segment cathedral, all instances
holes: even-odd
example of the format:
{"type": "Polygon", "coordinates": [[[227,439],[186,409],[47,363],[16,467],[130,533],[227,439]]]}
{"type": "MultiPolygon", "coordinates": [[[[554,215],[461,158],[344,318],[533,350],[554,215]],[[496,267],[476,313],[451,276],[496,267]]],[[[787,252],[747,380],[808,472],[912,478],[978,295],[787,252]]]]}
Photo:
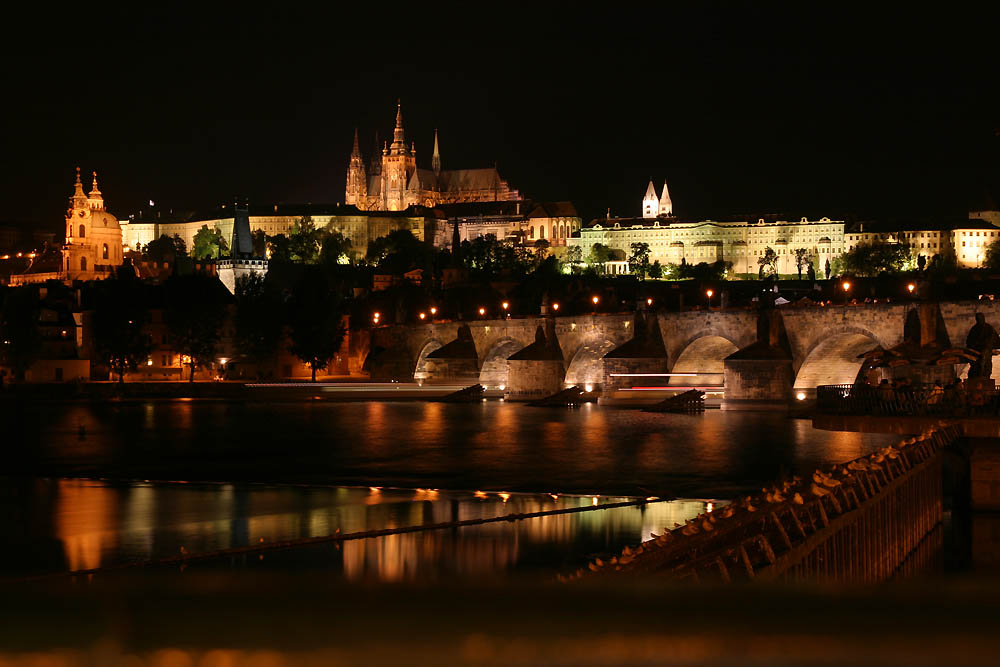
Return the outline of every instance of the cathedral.
{"type": "Polygon", "coordinates": [[[667,217],[672,216],[672,202],[669,193],[666,181],[665,180],[661,196],[657,198],[655,187],[651,178],[648,184],[647,189],[642,201],[642,217],[648,219],[662,216],[667,217]]]}
{"type": "Polygon", "coordinates": [[[403,125],[401,105],[397,104],[397,112],[392,144],[384,144],[379,157],[377,143],[367,169],[362,158],[356,129],[348,169],[345,202],[362,210],[400,211],[415,205],[431,208],[441,204],[472,202],[517,201],[521,199],[520,194],[501,178],[496,168],[442,170],[436,130],[431,165],[431,169],[417,167],[415,143],[407,146],[403,125]]]}

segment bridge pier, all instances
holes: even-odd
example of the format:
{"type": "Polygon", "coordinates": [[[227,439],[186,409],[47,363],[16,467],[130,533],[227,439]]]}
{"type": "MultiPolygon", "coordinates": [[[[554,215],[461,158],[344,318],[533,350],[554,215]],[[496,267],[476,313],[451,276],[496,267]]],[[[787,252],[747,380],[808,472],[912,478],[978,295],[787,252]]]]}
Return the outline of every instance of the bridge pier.
{"type": "Polygon", "coordinates": [[[507,361],[508,375],[506,396],[509,400],[522,401],[547,397],[561,390],[566,373],[566,369],[562,352],[555,334],[553,321],[550,317],[546,322],[545,327],[537,326],[535,341],[509,357],[507,361]]]}

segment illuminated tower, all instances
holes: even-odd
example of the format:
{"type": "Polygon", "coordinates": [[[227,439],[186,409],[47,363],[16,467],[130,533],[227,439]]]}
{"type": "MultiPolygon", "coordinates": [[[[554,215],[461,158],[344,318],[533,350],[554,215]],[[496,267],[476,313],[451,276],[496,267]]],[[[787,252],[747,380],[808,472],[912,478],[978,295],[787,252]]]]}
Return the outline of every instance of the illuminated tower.
{"type": "Polygon", "coordinates": [[[382,201],[384,209],[394,211],[406,209],[405,196],[410,177],[416,169],[414,151],[406,146],[402,117],[401,104],[397,101],[397,111],[396,122],[393,135],[393,141],[383,153],[382,168],[382,201]]]}
{"type": "Polygon", "coordinates": [[[367,190],[367,182],[364,165],[359,147],[358,131],[355,128],[353,148],[350,158],[347,179],[345,199],[345,204],[357,206],[362,209],[366,208],[367,190]]]}
{"type": "Polygon", "coordinates": [[[66,280],[89,280],[109,277],[123,261],[122,232],[118,220],[106,211],[103,196],[98,187],[96,173],[94,171],[92,189],[88,195],[84,191],[78,166],[76,170],[76,179],[66,215],[66,237],[62,250],[64,275],[66,280]]]}
{"type": "Polygon", "coordinates": [[[653,218],[657,217],[659,210],[659,203],[652,180],[650,180],[645,194],[642,201],[642,218],[653,218]]]}
{"type": "Polygon", "coordinates": [[[438,138],[438,132],[435,128],[433,153],[432,158],[432,168],[436,176],[440,174],[441,168],[441,163],[439,151],[438,138]]]}
{"type": "Polygon", "coordinates": [[[664,216],[672,216],[672,204],[666,181],[665,181],[660,199],[659,200],[659,215],[664,216]]]}
{"type": "Polygon", "coordinates": [[[92,174],[92,189],[88,195],[88,203],[91,209],[95,211],[100,211],[104,209],[104,203],[102,193],[99,191],[96,170],[92,174]]]}

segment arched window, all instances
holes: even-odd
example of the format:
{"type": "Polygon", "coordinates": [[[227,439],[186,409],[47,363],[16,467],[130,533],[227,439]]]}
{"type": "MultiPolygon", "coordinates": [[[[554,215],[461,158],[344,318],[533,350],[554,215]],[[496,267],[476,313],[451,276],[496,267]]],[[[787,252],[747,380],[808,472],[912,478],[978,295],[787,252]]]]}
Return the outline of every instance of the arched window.
{"type": "Polygon", "coordinates": [[[535,230],[534,226],[530,226],[529,229],[529,239],[533,239],[534,237],[535,230]]]}
{"type": "Polygon", "coordinates": [[[103,251],[102,258],[106,261],[109,257],[109,249],[107,244],[103,244],[103,251]]]}
{"type": "Polygon", "coordinates": [[[79,226],[79,237],[84,239],[85,235],[85,227],[82,223],[79,226]]]}
{"type": "Polygon", "coordinates": [[[81,257],[80,263],[81,265],[81,270],[86,272],[87,268],[87,262],[86,257],[81,257]]]}

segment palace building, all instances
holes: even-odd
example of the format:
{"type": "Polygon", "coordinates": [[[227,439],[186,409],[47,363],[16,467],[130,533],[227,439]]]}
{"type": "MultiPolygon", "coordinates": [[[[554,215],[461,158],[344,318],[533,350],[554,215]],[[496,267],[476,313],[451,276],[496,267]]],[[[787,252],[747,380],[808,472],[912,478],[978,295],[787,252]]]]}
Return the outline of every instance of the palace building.
{"type": "Polygon", "coordinates": [[[451,170],[443,170],[436,129],[430,169],[417,167],[415,142],[407,145],[403,124],[401,105],[397,103],[397,112],[392,144],[383,144],[380,161],[374,153],[366,170],[359,146],[357,129],[355,130],[353,147],[348,166],[345,202],[362,210],[383,211],[398,211],[417,205],[432,208],[438,205],[471,202],[516,201],[521,199],[520,194],[501,178],[496,167],[486,168],[451,170]]]}

